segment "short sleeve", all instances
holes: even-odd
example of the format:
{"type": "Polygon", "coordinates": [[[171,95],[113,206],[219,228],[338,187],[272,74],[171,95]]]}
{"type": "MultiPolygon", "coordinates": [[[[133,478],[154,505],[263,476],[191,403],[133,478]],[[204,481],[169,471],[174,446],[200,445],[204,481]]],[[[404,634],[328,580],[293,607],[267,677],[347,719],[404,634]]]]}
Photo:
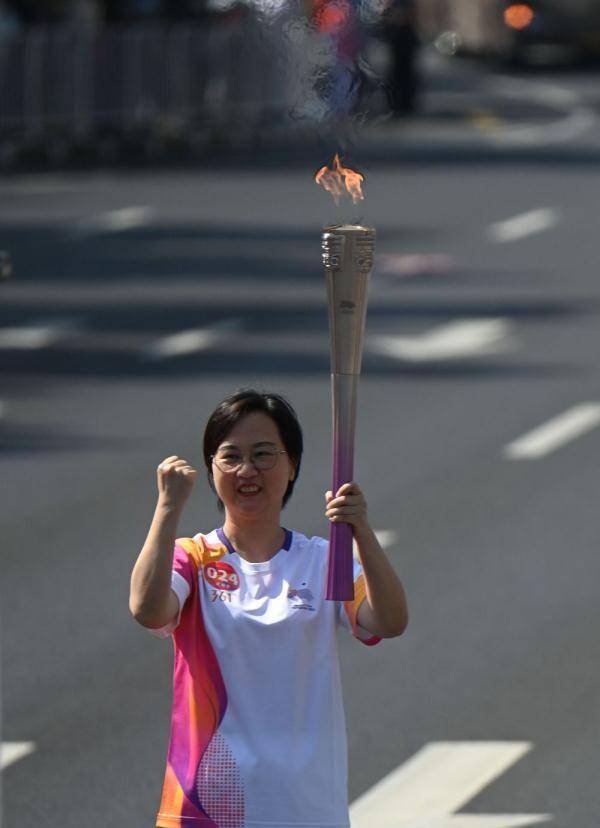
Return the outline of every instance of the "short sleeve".
{"type": "Polygon", "coordinates": [[[173,565],[171,576],[171,587],[178,599],[179,603],[179,611],[177,617],[167,625],[163,627],[149,630],[154,636],[161,638],[167,638],[172,634],[179,624],[183,608],[193,586],[194,568],[184,547],[176,542],[174,550],[173,565]]]}
{"type": "Polygon", "coordinates": [[[381,639],[359,625],[357,619],[358,611],[363,601],[366,597],[366,588],[364,576],[361,564],[357,559],[353,559],[353,566],[354,592],[354,601],[339,602],[339,623],[350,632],[356,638],[364,644],[368,646],[372,646],[379,643],[381,639]]]}

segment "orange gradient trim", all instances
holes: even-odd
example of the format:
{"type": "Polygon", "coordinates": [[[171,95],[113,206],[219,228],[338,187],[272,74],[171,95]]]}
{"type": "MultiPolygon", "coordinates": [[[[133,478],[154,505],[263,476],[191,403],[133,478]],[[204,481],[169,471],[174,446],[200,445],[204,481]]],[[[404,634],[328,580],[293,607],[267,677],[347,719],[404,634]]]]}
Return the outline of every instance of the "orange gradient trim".
{"type": "Polygon", "coordinates": [[[504,13],[504,20],[507,26],[516,30],[522,30],[526,28],[532,23],[534,16],[533,8],[526,4],[513,4],[506,9],[504,13]]]}
{"type": "Polygon", "coordinates": [[[203,538],[199,541],[192,538],[178,538],[175,543],[182,547],[193,561],[195,565],[199,568],[213,561],[218,560],[227,553],[226,547],[221,544],[211,545],[203,538]]]}
{"type": "Polygon", "coordinates": [[[362,603],[367,598],[366,589],[366,584],[363,573],[354,582],[354,600],[344,602],[344,607],[352,628],[353,635],[362,643],[368,646],[376,645],[381,639],[376,636],[372,636],[367,639],[361,637],[359,633],[358,620],[358,612],[362,603]]]}
{"type": "Polygon", "coordinates": [[[184,798],[184,793],[172,768],[167,763],[162,801],[160,806],[169,808],[169,813],[158,813],[156,823],[157,828],[178,828],[181,824],[181,814],[184,798]]]}

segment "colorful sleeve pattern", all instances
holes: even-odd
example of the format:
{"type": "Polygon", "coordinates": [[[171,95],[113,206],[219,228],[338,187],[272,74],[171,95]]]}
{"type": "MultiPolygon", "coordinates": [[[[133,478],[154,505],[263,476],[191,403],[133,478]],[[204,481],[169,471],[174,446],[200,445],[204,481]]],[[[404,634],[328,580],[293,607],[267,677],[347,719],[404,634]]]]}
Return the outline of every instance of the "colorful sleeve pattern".
{"type": "Polygon", "coordinates": [[[227,746],[217,731],[227,706],[227,693],[217,658],[205,628],[200,603],[199,573],[203,564],[220,559],[227,551],[223,546],[210,547],[205,540],[179,539],[175,546],[174,567],[189,583],[191,591],[181,614],[180,622],[173,634],[175,654],[171,732],[163,791],[156,825],[160,828],[179,828],[183,826],[197,826],[203,828],[242,828],[244,821],[244,799],[238,773],[227,746]],[[214,773],[216,767],[220,775],[216,791],[214,773]]]}
{"type": "Polygon", "coordinates": [[[372,646],[380,642],[380,638],[376,636],[372,636],[368,638],[361,637],[361,629],[358,624],[357,617],[360,606],[363,601],[366,597],[366,586],[364,576],[361,571],[355,578],[354,583],[354,600],[344,602],[344,609],[350,623],[353,635],[364,644],[368,646],[372,646]]]}

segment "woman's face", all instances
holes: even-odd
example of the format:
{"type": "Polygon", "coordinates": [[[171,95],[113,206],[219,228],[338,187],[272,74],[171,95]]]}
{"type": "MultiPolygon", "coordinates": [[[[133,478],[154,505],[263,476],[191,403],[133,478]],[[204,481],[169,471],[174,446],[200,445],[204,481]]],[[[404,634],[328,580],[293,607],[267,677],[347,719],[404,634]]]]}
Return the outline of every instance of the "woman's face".
{"type": "Polygon", "coordinates": [[[254,450],[262,448],[281,450],[285,449],[276,424],[270,417],[261,412],[254,412],[241,419],[219,445],[216,453],[222,453],[226,451],[239,452],[244,456],[244,463],[234,472],[223,472],[214,461],[212,467],[217,494],[224,504],[227,514],[235,519],[250,520],[270,517],[278,520],[282,505],[282,500],[289,482],[294,476],[294,469],[288,454],[280,454],[273,468],[265,470],[256,469],[249,461],[249,456],[254,450]]]}

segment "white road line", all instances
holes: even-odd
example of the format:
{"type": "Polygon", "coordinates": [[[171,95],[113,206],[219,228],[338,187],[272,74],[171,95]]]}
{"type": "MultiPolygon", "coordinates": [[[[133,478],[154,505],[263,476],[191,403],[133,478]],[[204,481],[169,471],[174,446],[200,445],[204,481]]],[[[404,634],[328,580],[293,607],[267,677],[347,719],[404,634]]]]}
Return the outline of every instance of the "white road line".
{"type": "Polygon", "coordinates": [[[398,533],[394,530],[375,530],[375,534],[377,539],[379,543],[383,549],[387,549],[393,546],[397,542],[398,538],[398,533]]]}
{"type": "Polygon", "coordinates": [[[77,236],[85,235],[122,232],[142,226],[148,223],[154,214],[154,210],[147,206],[132,206],[126,208],[116,209],[81,221],[75,226],[74,231],[77,236]]]}
{"type": "MultiPolygon", "coordinates": [[[[394,530],[375,530],[376,537],[379,543],[384,550],[391,548],[398,540],[398,533],[394,530]]],[[[353,554],[355,559],[359,561],[358,548],[355,540],[353,543],[353,554]]]]}
{"type": "Polygon", "coordinates": [[[517,241],[549,229],[559,223],[559,211],[551,207],[541,207],[536,210],[532,210],[502,221],[497,221],[489,226],[488,232],[492,240],[499,243],[517,241]]]}
{"type": "Polygon", "coordinates": [[[452,255],[444,253],[414,253],[410,254],[383,254],[378,257],[376,263],[376,270],[383,274],[391,274],[395,276],[406,278],[422,275],[429,275],[449,273],[456,269],[457,261],[452,255]]]}
{"type": "Polygon", "coordinates": [[[11,327],[0,328],[0,350],[34,350],[47,347],[73,333],[82,323],[82,318],[76,317],[63,319],[38,320],[35,324],[11,327]]]}
{"type": "Polygon", "coordinates": [[[542,125],[532,124],[522,124],[518,126],[501,128],[496,131],[486,134],[486,138],[495,145],[502,147],[525,147],[550,145],[562,143],[575,138],[592,128],[597,122],[597,115],[587,107],[579,106],[567,116],[549,124],[542,125]]]}
{"type": "Polygon", "coordinates": [[[461,808],[524,756],[532,748],[529,742],[439,742],[428,744],[405,763],[382,780],[352,804],[350,811],[352,828],[452,828],[505,828],[537,824],[548,820],[550,816],[541,814],[511,815],[453,815],[461,808]]]}
{"type": "Polygon", "coordinates": [[[501,243],[512,242],[549,229],[557,224],[559,220],[559,211],[554,208],[538,208],[508,219],[491,224],[488,230],[489,235],[494,242],[501,243]]]}
{"type": "Polygon", "coordinates": [[[564,112],[568,112],[582,103],[582,96],[574,90],[551,83],[526,80],[522,77],[516,78],[509,76],[496,76],[487,79],[486,83],[488,87],[496,93],[512,99],[540,102],[564,112]]]}
{"type": "Polygon", "coordinates": [[[35,751],[36,747],[35,742],[2,742],[0,746],[0,767],[2,770],[35,751]]]}
{"type": "Polygon", "coordinates": [[[556,450],[600,425],[600,403],[589,402],[577,405],[507,445],[504,450],[504,455],[510,459],[536,459],[544,456],[556,450]]]}
{"type": "Polygon", "coordinates": [[[485,138],[500,147],[522,147],[552,145],[570,140],[584,133],[594,126],[598,119],[596,113],[584,104],[581,96],[572,90],[552,84],[526,81],[522,78],[517,79],[504,77],[494,79],[488,84],[493,91],[512,99],[534,100],[555,108],[565,115],[549,123],[533,123],[502,127],[487,134],[485,138]]]}
{"type": "MultiPolygon", "coordinates": [[[[553,818],[548,815],[504,814],[500,815],[475,814],[461,814],[448,816],[438,816],[419,818],[397,819],[385,824],[385,828],[524,828],[532,825],[549,822],[553,818]]],[[[379,823],[361,823],[359,828],[366,828],[371,825],[375,828],[380,828],[379,823]]],[[[356,828],[352,822],[352,828],[356,828]]]]}
{"type": "Polygon", "coordinates": [[[152,343],[142,350],[142,357],[151,360],[159,360],[177,357],[208,350],[216,345],[241,327],[241,319],[231,319],[216,324],[207,328],[186,330],[160,339],[152,343]]]}
{"type": "Polygon", "coordinates": [[[36,350],[48,346],[60,338],[61,333],[52,327],[34,326],[20,327],[4,328],[0,329],[0,350],[5,349],[36,350]]]}
{"type": "Polygon", "coordinates": [[[511,335],[511,326],[509,321],[503,318],[459,319],[423,334],[411,337],[399,336],[372,336],[367,339],[367,348],[373,352],[410,362],[424,362],[438,360],[450,360],[481,356],[507,351],[513,347],[514,341],[511,335]]]}

